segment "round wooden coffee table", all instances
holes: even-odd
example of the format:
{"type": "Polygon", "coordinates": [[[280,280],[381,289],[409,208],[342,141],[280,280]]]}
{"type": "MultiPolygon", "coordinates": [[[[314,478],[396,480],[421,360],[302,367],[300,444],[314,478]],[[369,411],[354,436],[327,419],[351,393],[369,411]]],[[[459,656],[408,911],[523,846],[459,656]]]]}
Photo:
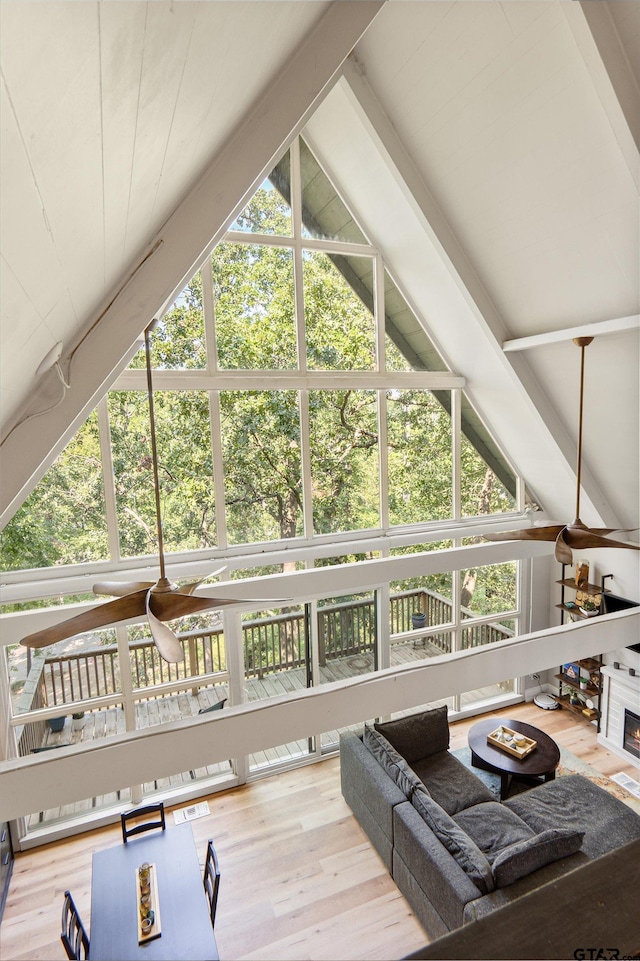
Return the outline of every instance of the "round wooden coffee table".
{"type": "Polygon", "coordinates": [[[506,799],[513,778],[531,780],[533,784],[554,779],[560,756],[558,745],[545,733],[532,725],[517,720],[489,717],[478,721],[469,731],[468,741],[474,766],[499,774],[501,779],[500,800],[506,799]],[[520,759],[488,743],[487,736],[500,726],[507,727],[537,741],[537,746],[527,757],[520,759]]]}

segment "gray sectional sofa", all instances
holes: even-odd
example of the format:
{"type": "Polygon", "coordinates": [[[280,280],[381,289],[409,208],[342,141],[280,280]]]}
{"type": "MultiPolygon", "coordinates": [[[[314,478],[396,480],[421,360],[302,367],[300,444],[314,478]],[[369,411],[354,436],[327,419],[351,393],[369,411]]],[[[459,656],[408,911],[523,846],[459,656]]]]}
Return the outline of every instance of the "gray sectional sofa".
{"type": "Polygon", "coordinates": [[[449,752],[449,731],[446,706],[373,726],[365,725],[363,732],[343,734],[340,744],[342,794],[432,940],[490,912],[640,836],[640,817],[629,807],[581,775],[568,775],[535,787],[501,803],[478,777],[449,752]]]}

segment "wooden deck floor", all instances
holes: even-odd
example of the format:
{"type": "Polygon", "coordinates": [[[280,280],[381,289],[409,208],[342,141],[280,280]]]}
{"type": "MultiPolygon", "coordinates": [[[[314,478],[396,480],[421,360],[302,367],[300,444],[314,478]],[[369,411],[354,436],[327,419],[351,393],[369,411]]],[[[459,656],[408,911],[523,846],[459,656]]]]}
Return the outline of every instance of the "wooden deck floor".
{"type": "MultiPolygon", "coordinates": [[[[196,696],[190,691],[136,703],[136,729],[141,729],[197,715],[200,710],[228,697],[227,685],[221,684],[199,690],[196,696]]],[[[86,713],[83,719],[75,722],[68,716],[63,730],[57,734],[48,730],[42,746],[51,747],[80,743],[124,733],[126,729],[124,711],[120,706],[86,713]]],[[[262,700],[303,690],[306,686],[306,676],[303,667],[256,678],[248,678],[244,684],[249,701],[262,700]]],[[[29,830],[42,828],[79,815],[130,800],[130,789],[118,793],[85,799],[75,804],[32,814],[27,821],[29,830]]],[[[162,794],[195,786],[194,781],[206,779],[212,783],[228,780],[233,774],[230,764],[226,761],[143,784],[143,795],[162,794]]],[[[310,754],[309,739],[302,739],[252,754],[249,759],[250,772],[263,771],[275,765],[302,759],[310,754]]],[[[371,672],[374,666],[372,653],[360,653],[329,661],[321,669],[322,683],[346,679],[371,672]]],[[[394,645],[392,652],[392,666],[419,660],[441,653],[435,646],[408,641],[401,645],[394,645]]],[[[494,686],[463,694],[463,704],[504,693],[503,685],[494,686]]],[[[339,730],[322,732],[322,750],[329,753],[339,740],[339,730]]]]}

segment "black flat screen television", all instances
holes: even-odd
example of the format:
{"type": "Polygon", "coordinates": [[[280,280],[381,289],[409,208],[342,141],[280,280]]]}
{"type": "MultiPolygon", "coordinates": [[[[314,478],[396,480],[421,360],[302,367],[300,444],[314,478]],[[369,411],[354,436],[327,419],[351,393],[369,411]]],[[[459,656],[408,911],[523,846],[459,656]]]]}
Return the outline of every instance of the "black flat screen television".
{"type": "MultiPolygon", "coordinates": [[[[605,614],[621,611],[640,606],[640,602],[626,598],[610,593],[603,593],[603,606],[605,614]]],[[[640,653],[640,642],[636,644],[628,645],[628,649],[640,653]]]]}

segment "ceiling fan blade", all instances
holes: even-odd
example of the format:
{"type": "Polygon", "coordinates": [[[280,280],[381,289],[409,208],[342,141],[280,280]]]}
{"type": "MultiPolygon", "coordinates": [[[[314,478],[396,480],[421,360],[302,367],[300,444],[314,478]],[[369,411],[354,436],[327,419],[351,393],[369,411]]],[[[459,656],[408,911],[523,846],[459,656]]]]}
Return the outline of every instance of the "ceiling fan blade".
{"type": "Polygon", "coordinates": [[[555,554],[556,559],[560,564],[571,565],[573,560],[573,557],[571,549],[565,539],[567,532],[567,528],[562,528],[556,539],[555,554]]]}
{"type": "Polygon", "coordinates": [[[518,530],[484,534],[483,539],[491,541],[516,540],[527,540],[554,541],[564,528],[562,525],[546,525],[548,526],[531,527],[518,530]]]}
{"type": "Polygon", "coordinates": [[[137,581],[139,582],[109,581],[95,583],[92,588],[93,592],[98,595],[107,595],[119,597],[135,592],[143,590],[148,590],[154,586],[155,582],[137,581]]]}
{"type": "Polygon", "coordinates": [[[150,606],[153,591],[149,590],[146,595],[145,603],[147,616],[152,637],[161,656],[169,663],[178,663],[184,660],[184,651],[175,633],[158,619],[153,613],[150,606]]]}
{"type": "Polygon", "coordinates": [[[600,534],[593,530],[588,529],[584,530],[578,530],[567,528],[567,541],[570,546],[578,550],[583,549],[612,547],[624,549],[640,550],[640,545],[614,540],[600,534]]]}
{"type": "Polygon", "coordinates": [[[179,592],[183,594],[187,594],[191,595],[198,586],[210,578],[218,575],[225,570],[227,565],[223,565],[223,566],[210,573],[203,578],[201,578],[197,581],[182,585],[179,588],[179,592]]]}
{"type": "Polygon", "coordinates": [[[145,614],[145,591],[139,591],[100,605],[88,611],[82,613],[23,638],[20,643],[27,647],[34,648],[41,648],[84,632],[101,628],[123,620],[131,619],[145,614]]]}
{"type": "MultiPolygon", "coordinates": [[[[150,605],[155,615],[159,620],[164,621],[188,615],[206,611],[219,609],[226,606],[235,605],[243,603],[261,603],[260,599],[231,598],[198,596],[175,591],[159,593],[151,591],[150,605]]],[[[268,603],[273,603],[273,599],[269,599],[268,603]]]]}

